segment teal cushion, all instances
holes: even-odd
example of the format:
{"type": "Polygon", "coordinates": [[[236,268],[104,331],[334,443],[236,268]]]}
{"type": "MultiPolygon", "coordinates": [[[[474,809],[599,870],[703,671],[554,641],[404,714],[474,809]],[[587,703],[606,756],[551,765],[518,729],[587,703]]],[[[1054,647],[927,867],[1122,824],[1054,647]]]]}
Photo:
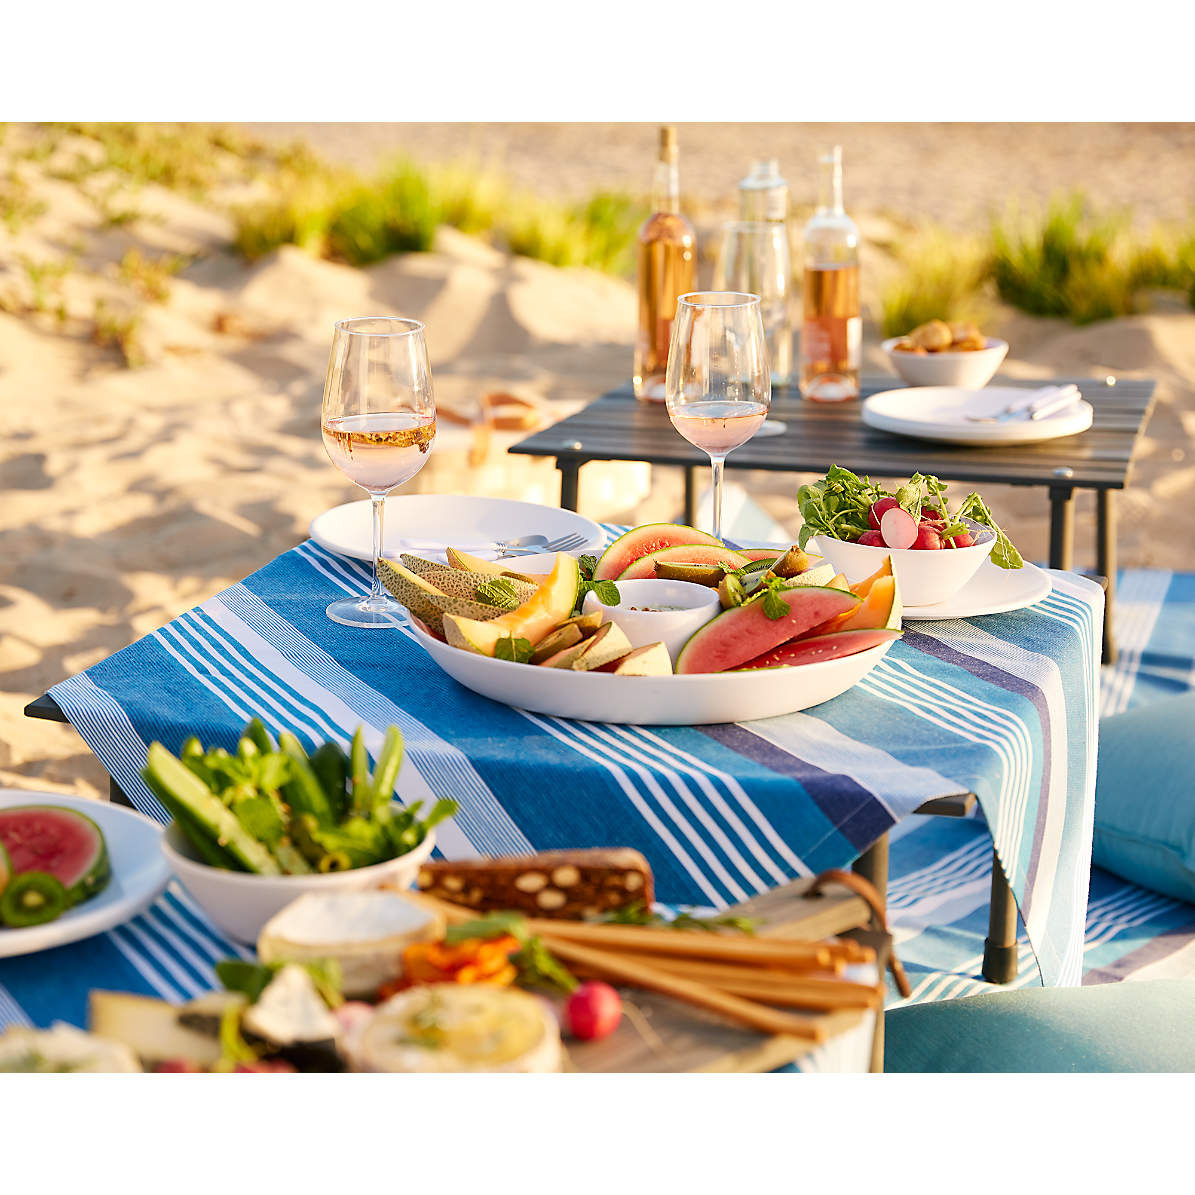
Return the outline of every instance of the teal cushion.
{"type": "Polygon", "coordinates": [[[1024,989],[893,1009],[885,1016],[885,1071],[894,1073],[1083,1072],[1195,1072],[1195,978],[1116,983],[1080,988],[1024,989]]]}
{"type": "Polygon", "coordinates": [[[1096,791],[1093,863],[1135,884],[1195,904],[1195,691],[1101,720],[1096,791]]]}

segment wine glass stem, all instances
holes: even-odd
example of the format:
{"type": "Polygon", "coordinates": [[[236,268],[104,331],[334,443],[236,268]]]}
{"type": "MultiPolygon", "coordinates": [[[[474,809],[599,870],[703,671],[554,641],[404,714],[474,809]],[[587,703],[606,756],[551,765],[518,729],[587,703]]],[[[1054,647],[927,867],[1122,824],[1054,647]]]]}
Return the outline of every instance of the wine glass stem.
{"type": "Polygon", "coordinates": [[[725,456],[716,456],[711,453],[712,487],[711,495],[713,516],[713,525],[712,534],[717,539],[721,539],[722,485],[725,456]]]}
{"type": "Polygon", "coordinates": [[[379,560],[382,552],[384,517],[384,501],[387,493],[371,493],[373,542],[371,591],[369,600],[371,604],[377,603],[383,593],[379,572],[379,560]]]}

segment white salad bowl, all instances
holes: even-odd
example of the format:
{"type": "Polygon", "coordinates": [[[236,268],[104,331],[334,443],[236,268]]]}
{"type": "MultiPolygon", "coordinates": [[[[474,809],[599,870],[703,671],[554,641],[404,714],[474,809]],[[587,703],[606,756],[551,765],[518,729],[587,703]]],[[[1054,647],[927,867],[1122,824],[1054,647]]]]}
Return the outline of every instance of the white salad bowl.
{"type": "Polygon", "coordinates": [[[681,648],[691,635],[720,611],[720,601],[716,589],[690,582],[653,578],[617,582],[619,604],[606,605],[593,590],[586,594],[582,608],[584,612],[600,612],[604,621],[612,621],[622,630],[634,649],[658,642],[664,643],[674,664],[681,648]]]}
{"type": "Polygon", "coordinates": [[[450,646],[415,626],[413,634],[435,663],[447,674],[475,693],[520,709],[572,719],[630,725],[698,725],[739,722],[787,714],[815,706],[843,694],[872,670],[892,646],[892,640],[853,655],[797,666],[722,673],[641,677],[566,670],[505,661],[450,646]]]}
{"type": "Polygon", "coordinates": [[[816,537],[817,549],[852,585],[871,575],[881,567],[885,556],[890,556],[902,605],[913,607],[926,606],[949,600],[967,584],[992,552],[996,539],[995,532],[966,522],[977,542],[970,547],[935,550],[897,549],[838,540],[823,534],[816,537]]]}
{"type": "Polygon", "coordinates": [[[278,912],[299,897],[308,893],[368,889],[384,885],[409,888],[414,885],[419,867],[430,855],[435,843],[435,830],[429,830],[422,842],[412,850],[385,862],[365,867],[323,874],[279,876],[266,876],[217,868],[200,861],[182,831],[172,822],[161,838],[163,854],[178,879],[217,927],[229,936],[242,942],[255,943],[264,925],[278,912]]]}
{"type": "Polygon", "coordinates": [[[910,386],[950,386],[971,389],[979,389],[986,385],[998,370],[1009,350],[1009,342],[994,338],[986,338],[986,348],[977,350],[965,351],[945,351],[921,354],[896,350],[895,346],[903,337],[894,337],[882,342],[882,347],[894,371],[910,386]]]}

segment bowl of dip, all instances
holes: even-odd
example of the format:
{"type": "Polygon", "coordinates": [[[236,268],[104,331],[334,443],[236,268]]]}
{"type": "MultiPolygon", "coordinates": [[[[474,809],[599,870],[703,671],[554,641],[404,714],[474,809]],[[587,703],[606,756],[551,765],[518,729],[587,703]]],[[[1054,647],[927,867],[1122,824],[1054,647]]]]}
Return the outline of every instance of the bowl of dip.
{"type": "Polygon", "coordinates": [[[674,663],[681,648],[690,636],[720,611],[720,601],[716,589],[684,581],[645,578],[618,582],[619,601],[618,605],[607,605],[599,600],[595,591],[587,592],[582,605],[583,612],[601,612],[603,620],[616,623],[635,648],[659,642],[664,643],[674,663]]]}

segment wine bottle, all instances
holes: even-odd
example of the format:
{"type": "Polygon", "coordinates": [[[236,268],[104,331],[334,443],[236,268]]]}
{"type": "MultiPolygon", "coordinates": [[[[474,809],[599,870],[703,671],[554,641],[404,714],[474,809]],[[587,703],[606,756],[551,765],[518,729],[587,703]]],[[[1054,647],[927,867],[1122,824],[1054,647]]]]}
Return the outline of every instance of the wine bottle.
{"type": "Polygon", "coordinates": [[[788,232],[789,188],[781,174],[778,159],[753,160],[748,174],[739,183],[740,221],[744,224],[763,226],[749,237],[757,249],[747,279],[736,282],[736,288],[759,293],[773,385],[788,386],[792,380],[792,267],[788,232]]]}
{"type": "Polygon", "coordinates": [[[697,257],[695,232],[690,222],[680,213],[676,131],[672,125],[660,129],[659,148],[652,215],[643,223],[638,235],[638,321],[634,360],[634,390],[636,397],[650,401],[664,401],[668,353],[678,296],[695,290],[697,257]]]}
{"type": "Polygon", "coordinates": [[[813,401],[834,402],[858,398],[862,324],[861,318],[858,231],[843,207],[841,146],[821,156],[818,207],[804,229],[803,312],[800,351],[800,388],[804,397],[813,401]]]}

